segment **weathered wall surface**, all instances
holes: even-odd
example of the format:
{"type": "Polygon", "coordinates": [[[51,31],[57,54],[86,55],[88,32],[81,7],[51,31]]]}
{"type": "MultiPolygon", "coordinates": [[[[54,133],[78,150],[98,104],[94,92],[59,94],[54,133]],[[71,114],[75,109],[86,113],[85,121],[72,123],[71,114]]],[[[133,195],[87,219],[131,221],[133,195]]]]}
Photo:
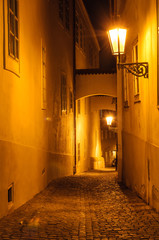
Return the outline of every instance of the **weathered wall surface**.
{"type": "MultiPolygon", "coordinates": [[[[29,1],[19,1],[19,27],[20,55],[19,62],[20,70],[18,76],[13,72],[4,69],[4,61],[3,48],[6,39],[3,40],[4,33],[3,22],[3,4],[0,4],[0,66],[0,100],[1,104],[0,113],[0,195],[1,202],[0,207],[0,217],[7,213],[9,209],[8,202],[8,188],[12,183],[14,187],[14,192],[12,209],[16,208],[28,200],[45,187],[53,178],[73,174],[73,157],[74,153],[73,148],[74,141],[73,114],[74,113],[70,112],[67,104],[68,114],[64,115],[61,114],[61,72],[65,73],[67,77],[67,93],[69,97],[69,90],[73,91],[72,80],[73,82],[73,54],[72,21],[70,23],[70,32],[67,32],[61,24],[58,15],[58,1],[52,1],[36,0],[32,1],[31,6],[29,1]],[[41,54],[42,42],[46,50],[46,91],[47,105],[46,110],[42,110],[41,105],[41,54]]],[[[72,19],[72,1],[70,1],[71,14],[70,17],[72,19]]],[[[4,0],[5,7],[7,1],[4,0]]]]}
{"type": "Polygon", "coordinates": [[[147,199],[147,167],[145,159],[146,159],[146,146],[145,141],[133,135],[123,132],[123,160],[124,158],[123,167],[123,179],[127,186],[136,191],[139,195],[141,197],[146,201],[147,199]]]}

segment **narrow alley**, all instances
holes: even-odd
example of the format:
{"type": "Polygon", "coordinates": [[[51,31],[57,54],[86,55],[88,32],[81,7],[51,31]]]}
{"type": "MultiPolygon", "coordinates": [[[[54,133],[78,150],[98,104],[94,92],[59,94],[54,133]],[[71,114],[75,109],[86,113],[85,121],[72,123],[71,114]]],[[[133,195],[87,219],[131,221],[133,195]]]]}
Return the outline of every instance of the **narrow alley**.
{"type": "Polygon", "coordinates": [[[156,213],[139,198],[133,193],[122,185],[119,185],[117,181],[117,173],[112,171],[107,172],[105,171],[95,170],[78,175],[57,179],[51,182],[47,188],[17,210],[7,216],[3,217],[0,221],[0,239],[6,240],[9,239],[44,239],[68,240],[72,239],[76,240],[93,239],[104,239],[159,239],[159,215],[156,213]]]}

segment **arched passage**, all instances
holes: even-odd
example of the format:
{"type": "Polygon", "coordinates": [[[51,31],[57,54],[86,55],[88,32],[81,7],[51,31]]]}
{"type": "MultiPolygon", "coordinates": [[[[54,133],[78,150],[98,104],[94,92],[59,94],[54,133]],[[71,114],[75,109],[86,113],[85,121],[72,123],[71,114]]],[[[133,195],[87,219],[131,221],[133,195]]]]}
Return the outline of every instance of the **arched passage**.
{"type": "MultiPolygon", "coordinates": [[[[91,168],[93,169],[102,168],[106,167],[105,162],[105,154],[103,154],[102,145],[103,144],[102,133],[106,127],[106,120],[104,126],[102,121],[106,118],[103,114],[103,110],[109,112],[113,113],[116,117],[116,103],[115,98],[105,95],[94,95],[90,96],[80,98],[76,100],[76,154],[77,152],[76,161],[76,166],[77,172],[81,172],[86,171],[91,168]]],[[[113,133],[111,138],[115,138],[115,134],[113,133]]]]}

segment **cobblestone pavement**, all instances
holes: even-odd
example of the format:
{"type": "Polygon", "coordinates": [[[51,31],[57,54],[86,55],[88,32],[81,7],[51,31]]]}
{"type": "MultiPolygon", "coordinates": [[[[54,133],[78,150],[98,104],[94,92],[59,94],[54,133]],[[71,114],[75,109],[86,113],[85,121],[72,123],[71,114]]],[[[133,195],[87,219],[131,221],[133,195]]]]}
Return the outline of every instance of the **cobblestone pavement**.
{"type": "Polygon", "coordinates": [[[54,180],[46,189],[24,205],[9,215],[0,219],[0,239],[6,240],[11,239],[24,239],[26,240],[31,239],[35,240],[35,239],[80,240],[95,240],[103,239],[101,240],[126,239],[159,239],[159,215],[156,213],[131,191],[122,186],[117,183],[117,173],[113,172],[105,172],[96,171],[92,172],[89,172],[79,175],[54,180]]]}

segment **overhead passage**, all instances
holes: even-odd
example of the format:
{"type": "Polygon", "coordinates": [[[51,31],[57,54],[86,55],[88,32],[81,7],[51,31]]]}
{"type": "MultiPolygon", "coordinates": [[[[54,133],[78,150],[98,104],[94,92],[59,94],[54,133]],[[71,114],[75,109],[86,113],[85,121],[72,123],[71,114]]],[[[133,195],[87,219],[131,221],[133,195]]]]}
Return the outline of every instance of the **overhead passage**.
{"type": "Polygon", "coordinates": [[[76,75],[76,100],[83,97],[95,95],[107,95],[113,97],[117,97],[117,77],[116,73],[110,74],[96,73],[98,74],[86,73],[84,74],[79,71],[78,71],[76,75]]]}

